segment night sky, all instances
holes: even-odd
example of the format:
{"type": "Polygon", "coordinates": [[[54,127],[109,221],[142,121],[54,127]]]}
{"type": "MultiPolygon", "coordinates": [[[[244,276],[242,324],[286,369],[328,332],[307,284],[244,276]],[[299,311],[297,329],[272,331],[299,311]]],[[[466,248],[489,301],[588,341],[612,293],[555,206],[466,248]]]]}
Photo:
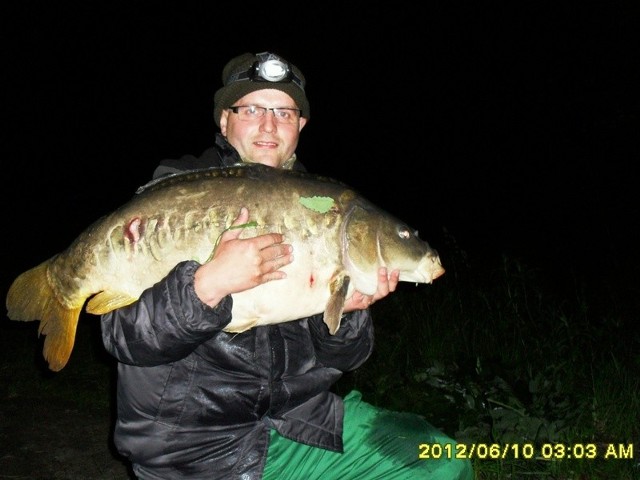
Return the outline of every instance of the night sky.
{"type": "Polygon", "coordinates": [[[270,50],[297,64],[306,76],[312,116],[301,137],[297,155],[310,171],[330,175],[351,185],[375,203],[408,222],[446,258],[445,228],[472,258],[505,253],[548,269],[575,269],[590,275],[614,275],[620,267],[637,274],[639,257],[637,165],[640,154],[640,52],[638,10],[629,2],[487,2],[429,2],[414,9],[322,3],[319,7],[297,4],[292,12],[277,11],[279,3],[249,15],[250,7],[201,7],[157,8],[153,2],[23,2],[18,6],[2,6],[2,128],[3,282],[6,286],[18,274],[63,249],[94,220],[126,202],[140,185],[146,183],[160,159],[200,153],[210,145],[216,128],[212,117],[213,97],[225,62],[240,53],[270,50]]]}

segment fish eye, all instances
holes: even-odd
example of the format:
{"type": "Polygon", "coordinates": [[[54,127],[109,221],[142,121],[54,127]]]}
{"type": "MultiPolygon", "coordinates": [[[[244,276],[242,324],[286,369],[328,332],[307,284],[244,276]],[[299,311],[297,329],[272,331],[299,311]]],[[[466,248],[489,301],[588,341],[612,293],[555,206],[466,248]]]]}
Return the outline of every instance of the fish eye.
{"type": "Polygon", "coordinates": [[[398,236],[403,239],[407,239],[411,238],[411,233],[408,228],[402,228],[398,230],[398,236]]]}

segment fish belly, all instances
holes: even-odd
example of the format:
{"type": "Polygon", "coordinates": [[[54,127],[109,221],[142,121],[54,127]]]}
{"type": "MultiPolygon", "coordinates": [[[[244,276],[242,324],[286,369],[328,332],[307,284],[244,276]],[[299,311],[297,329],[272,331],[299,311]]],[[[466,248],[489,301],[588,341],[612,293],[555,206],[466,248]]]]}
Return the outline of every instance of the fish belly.
{"type": "Polygon", "coordinates": [[[249,290],[231,295],[233,299],[232,320],[225,330],[231,332],[241,332],[253,327],[274,324],[303,318],[324,312],[331,294],[330,284],[336,273],[341,271],[342,267],[335,255],[320,257],[311,253],[313,247],[308,245],[294,244],[294,261],[282,269],[288,276],[284,279],[271,281],[249,290]]]}

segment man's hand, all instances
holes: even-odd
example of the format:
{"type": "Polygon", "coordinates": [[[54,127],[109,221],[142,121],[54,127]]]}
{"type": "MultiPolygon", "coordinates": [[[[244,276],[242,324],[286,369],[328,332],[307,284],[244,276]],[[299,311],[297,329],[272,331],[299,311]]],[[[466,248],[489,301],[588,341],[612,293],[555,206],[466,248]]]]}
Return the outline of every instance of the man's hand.
{"type": "MultiPolygon", "coordinates": [[[[287,274],[280,269],[293,261],[292,246],[283,242],[284,238],[282,234],[272,233],[244,239],[239,238],[242,232],[242,228],[231,228],[223,233],[211,259],[208,263],[201,265],[195,273],[194,285],[196,293],[203,302],[211,306],[217,305],[224,296],[246,290],[267,282],[285,278],[287,274]]],[[[248,210],[243,207],[231,226],[240,226],[248,222],[249,216],[248,210]]]]}
{"type": "Polygon", "coordinates": [[[356,310],[362,310],[369,307],[378,300],[382,299],[395,290],[399,281],[399,270],[393,270],[389,275],[386,267],[380,267],[378,271],[378,283],[376,292],[372,295],[365,295],[357,291],[345,302],[344,314],[356,310]]]}

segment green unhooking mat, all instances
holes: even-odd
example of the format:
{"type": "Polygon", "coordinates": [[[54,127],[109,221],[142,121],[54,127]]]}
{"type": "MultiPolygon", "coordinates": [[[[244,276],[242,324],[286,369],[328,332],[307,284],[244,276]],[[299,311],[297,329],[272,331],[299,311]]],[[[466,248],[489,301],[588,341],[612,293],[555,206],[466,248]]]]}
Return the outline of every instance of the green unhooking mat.
{"type": "Polygon", "coordinates": [[[304,445],[287,439],[272,431],[264,478],[266,480],[409,480],[421,479],[440,480],[473,480],[474,476],[470,462],[451,458],[456,452],[455,441],[439,431],[422,417],[414,414],[391,411],[375,407],[362,401],[361,393],[354,391],[344,398],[345,409],[343,442],[344,453],[338,453],[304,445]],[[435,459],[428,451],[441,452],[435,459]],[[429,448],[435,444],[447,447],[441,448],[429,448]]]}

